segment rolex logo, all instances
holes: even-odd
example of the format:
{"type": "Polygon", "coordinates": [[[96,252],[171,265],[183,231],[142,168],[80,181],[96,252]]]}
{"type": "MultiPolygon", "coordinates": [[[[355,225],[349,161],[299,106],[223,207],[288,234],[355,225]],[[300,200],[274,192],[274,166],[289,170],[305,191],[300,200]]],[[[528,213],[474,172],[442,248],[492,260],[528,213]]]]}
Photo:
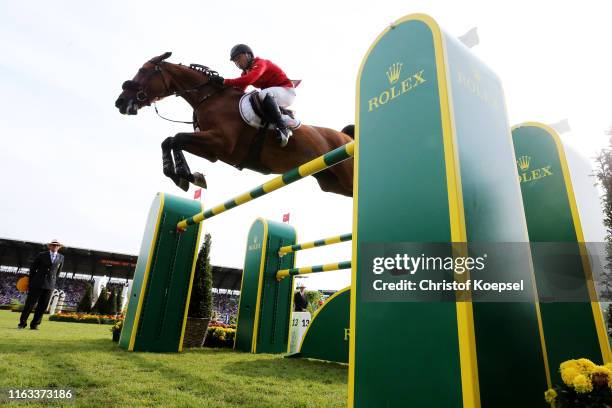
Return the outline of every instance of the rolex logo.
{"type": "Polygon", "coordinates": [[[399,79],[403,63],[397,62],[393,64],[392,64],[386,72],[386,75],[391,85],[395,84],[399,79]]]}
{"type": "Polygon", "coordinates": [[[520,170],[524,171],[528,169],[530,165],[531,159],[531,157],[529,156],[522,156],[517,160],[517,164],[520,169],[520,170]]]}
{"type": "Polygon", "coordinates": [[[260,243],[257,235],[256,234],[253,238],[252,242],[249,246],[248,244],[248,251],[261,249],[261,243],[260,243]]]}
{"type": "Polygon", "coordinates": [[[546,177],[552,176],[554,175],[551,164],[543,167],[530,169],[532,158],[531,156],[524,156],[519,157],[516,162],[519,169],[518,173],[520,183],[530,183],[535,182],[546,177]]]}
{"type": "Polygon", "coordinates": [[[386,72],[386,75],[391,85],[386,89],[379,93],[379,95],[373,97],[368,100],[368,112],[371,112],[386,104],[391,102],[402,95],[406,94],[422,84],[427,82],[425,75],[424,69],[419,70],[411,74],[406,76],[399,82],[400,74],[402,69],[403,63],[397,62],[392,64],[386,72]]]}

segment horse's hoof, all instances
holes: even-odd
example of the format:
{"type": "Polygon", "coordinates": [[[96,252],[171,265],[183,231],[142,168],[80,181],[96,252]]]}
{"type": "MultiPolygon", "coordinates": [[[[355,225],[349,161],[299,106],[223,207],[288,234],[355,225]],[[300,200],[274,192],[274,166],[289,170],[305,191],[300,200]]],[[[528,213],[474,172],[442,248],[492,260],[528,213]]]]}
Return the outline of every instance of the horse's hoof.
{"type": "Polygon", "coordinates": [[[206,189],[207,187],[207,183],[205,177],[202,173],[196,172],[193,173],[193,177],[194,179],[193,184],[199,187],[206,189]]]}
{"type": "Polygon", "coordinates": [[[183,178],[180,178],[178,183],[177,186],[186,192],[189,190],[189,181],[183,178]]]}

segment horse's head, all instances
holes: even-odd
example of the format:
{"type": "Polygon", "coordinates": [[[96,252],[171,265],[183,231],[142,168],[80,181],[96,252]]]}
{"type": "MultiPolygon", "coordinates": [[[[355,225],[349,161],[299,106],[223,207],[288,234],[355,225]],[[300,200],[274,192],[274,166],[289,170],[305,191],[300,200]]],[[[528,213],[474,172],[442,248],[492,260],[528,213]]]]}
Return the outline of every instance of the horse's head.
{"type": "Polygon", "coordinates": [[[122,114],[136,115],[138,110],[144,106],[148,106],[153,102],[169,95],[173,93],[169,86],[170,81],[167,77],[163,67],[165,63],[164,60],[171,56],[172,52],[167,52],[159,56],[153,58],[144,64],[138,71],[132,80],[125,81],[122,86],[123,90],[114,104],[122,114]]]}

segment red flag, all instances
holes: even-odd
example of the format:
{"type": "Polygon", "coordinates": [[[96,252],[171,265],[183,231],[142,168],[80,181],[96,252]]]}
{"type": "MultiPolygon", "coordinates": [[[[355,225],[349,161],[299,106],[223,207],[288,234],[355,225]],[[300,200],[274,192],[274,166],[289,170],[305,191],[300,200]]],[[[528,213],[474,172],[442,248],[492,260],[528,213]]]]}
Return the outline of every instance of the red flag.
{"type": "Polygon", "coordinates": [[[290,217],[290,213],[285,213],[287,214],[283,214],[283,222],[289,222],[290,217]]]}
{"type": "Polygon", "coordinates": [[[198,188],[200,189],[195,190],[194,195],[194,200],[201,199],[202,188],[198,188]]]}

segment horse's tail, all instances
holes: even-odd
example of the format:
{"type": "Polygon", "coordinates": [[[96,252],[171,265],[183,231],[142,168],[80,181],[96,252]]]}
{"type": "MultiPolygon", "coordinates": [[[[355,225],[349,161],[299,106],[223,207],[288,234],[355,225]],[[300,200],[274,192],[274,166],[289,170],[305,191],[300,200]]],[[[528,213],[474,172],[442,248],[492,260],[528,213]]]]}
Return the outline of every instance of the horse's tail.
{"type": "Polygon", "coordinates": [[[342,129],[341,132],[349,136],[353,139],[354,139],[354,126],[353,124],[349,124],[342,129]]]}

